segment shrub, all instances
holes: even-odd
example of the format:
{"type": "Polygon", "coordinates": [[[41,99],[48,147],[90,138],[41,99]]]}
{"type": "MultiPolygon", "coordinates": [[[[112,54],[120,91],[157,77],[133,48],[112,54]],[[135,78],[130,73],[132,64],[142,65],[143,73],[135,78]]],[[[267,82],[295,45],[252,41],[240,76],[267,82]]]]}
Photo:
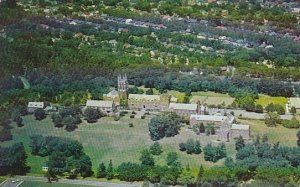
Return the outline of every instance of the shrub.
{"type": "Polygon", "coordinates": [[[142,117],[141,115],[141,119],[145,119],[145,118],[144,114],[142,117]]]}
{"type": "Polygon", "coordinates": [[[156,155],[160,155],[162,153],[162,149],[161,145],[157,142],[154,143],[154,144],[150,146],[150,150],[151,154],[156,155]]]}
{"type": "Polygon", "coordinates": [[[136,116],[134,115],[130,115],[130,118],[134,118],[136,116]]]}
{"type": "Polygon", "coordinates": [[[180,144],[179,142],[179,147],[180,151],[186,151],[186,144],[182,142],[180,144]]]}
{"type": "Polygon", "coordinates": [[[134,127],[133,123],[129,123],[129,127],[134,127]]]}
{"type": "Polygon", "coordinates": [[[291,120],[284,120],[282,121],[282,125],[287,128],[299,128],[300,127],[300,123],[299,122],[296,118],[292,118],[291,120]]]}

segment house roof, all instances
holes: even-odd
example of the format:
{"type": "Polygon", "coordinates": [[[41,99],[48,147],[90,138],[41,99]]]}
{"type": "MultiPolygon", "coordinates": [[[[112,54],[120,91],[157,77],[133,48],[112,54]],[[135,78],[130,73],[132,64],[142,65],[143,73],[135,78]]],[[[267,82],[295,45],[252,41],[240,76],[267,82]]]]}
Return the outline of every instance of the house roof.
{"type": "Polygon", "coordinates": [[[249,130],[250,128],[250,126],[249,125],[237,124],[232,124],[231,129],[232,130],[249,130]]]}
{"type": "Polygon", "coordinates": [[[289,98],[289,103],[291,107],[300,108],[300,97],[293,97],[289,98]]]}
{"type": "Polygon", "coordinates": [[[44,108],[45,105],[44,102],[29,102],[28,105],[28,107],[37,108],[44,108]]]}
{"type": "Polygon", "coordinates": [[[113,105],[113,101],[109,101],[97,100],[87,100],[86,105],[86,106],[91,107],[112,107],[113,105]]]}
{"type": "Polygon", "coordinates": [[[129,94],[129,97],[128,98],[132,100],[142,100],[149,101],[160,100],[160,96],[158,95],[153,95],[137,94],[129,94]]]}
{"type": "Polygon", "coordinates": [[[190,119],[194,118],[195,119],[198,121],[207,121],[218,122],[222,122],[227,119],[227,116],[213,115],[202,115],[194,114],[192,115],[191,115],[190,119]]]}
{"type": "Polygon", "coordinates": [[[176,103],[170,103],[169,108],[169,109],[182,110],[197,110],[198,105],[196,104],[192,104],[176,103]]]}

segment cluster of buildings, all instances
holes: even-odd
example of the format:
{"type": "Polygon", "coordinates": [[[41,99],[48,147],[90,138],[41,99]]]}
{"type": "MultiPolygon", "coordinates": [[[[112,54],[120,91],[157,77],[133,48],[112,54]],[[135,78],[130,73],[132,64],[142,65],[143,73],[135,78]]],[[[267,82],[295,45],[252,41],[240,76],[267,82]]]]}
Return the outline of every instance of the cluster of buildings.
{"type": "Polygon", "coordinates": [[[230,138],[235,138],[242,135],[244,139],[250,139],[250,127],[247,125],[234,124],[235,120],[234,116],[229,115],[225,116],[219,114],[213,115],[205,115],[207,108],[199,103],[194,104],[186,103],[177,103],[170,95],[166,94],[157,95],[135,94],[128,94],[128,83],[127,76],[125,75],[123,76],[118,76],[118,90],[113,90],[107,94],[103,95],[104,101],[87,100],[86,107],[90,107],[97,108],[108,115],[112,113],[116,109],[117,109],[122,101],[126,101],[130,110],[147,111],[158,111],[156,112],[169,111],[174,112],[178,115],[190,120],[189,121],[191,126],[202,123],[206,125],[211,124],[215,126],[218,139],[225,141],[229,141],[230,138]]]}
{"type": "MultiPolygon", "coordinates": [[[[108,93],[103,95],[103,100],[87,100],[84,108],[93,108],[99,110],[107,115],[111,115],[115,113],[119,108],[121,103],[127,103],[129,109],[137,111],[153,111],[158,112],[167,111],[174,112],[178,115],[190,120],[189,121],[190,126],[202,123],[206,125],[210,124],[215,126],[217,135],[219,140],[225,141],[229,141],[230,138],[235,138],[241,136],[245,139],[250,139],[250,127],[246,125],[235,124],[235,120],[234,116],[230,115],[225,116],[220,114],[210,115],[206,115],[208,110],[205,106],[201,105],[200,102],[191,104],[189,103],[177,103],[176,100],[167,94],[156,95],[136,94],[128,94],[128,82],[126,74],[123,76],[119,75],[118,78],[118,90],[113,90],[108,93]]],[[[47,105],[43,102],[29,102],[27,108],[30,113],[34,112],[38,108],[44,109],[46,112],[56,110],[52,107],[47,105]]]]}

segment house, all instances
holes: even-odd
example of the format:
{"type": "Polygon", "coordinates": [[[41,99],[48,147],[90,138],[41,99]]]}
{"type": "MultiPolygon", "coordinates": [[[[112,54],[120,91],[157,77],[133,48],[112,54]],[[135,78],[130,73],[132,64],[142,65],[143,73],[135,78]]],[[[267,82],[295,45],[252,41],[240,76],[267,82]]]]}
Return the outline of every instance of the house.
{"type": "Polygon", "coordinates": [[[190,117],[191,115],[199,113],[199,108],[198,104],[193,104],[177,103],[170,103],[169,107],[169,111],[175,112],[178,115],[184,117],[190,117]]]}
{"type": "Polygon", "coordinates": [[[291,97],[290,99],[289,97],[288,104],[288,108],[291,109],[293,107],[295,107],[298,114],[300,111],[300,97],[291,97]]]}
{"type": "Polygon", "coordinates": [[[231,132],[231,137],[234,138],[239,138],[237,137],[242,136],[244,140],[245,139],[249,139],[250,137],[250,127],[249,125],[237,124],[232,124],[230,134],[231,132]]]}
{"type": "Polygon", "coordinates": [[[95,100],[87,100],[86,105],[87,108],[90,108],[97,109],[104,113],[108,115],[112,113],[115,107],[115,103],[112,101],[95,100]]]}
{"type": "Polygon", "coordinates": [[[137,94],[129,94],[128,99],[128,105],[129,109],[134,110],[146,110],[163,111],[167,110],[170,102],[170,96],[168,95],[162,94],[164,95],[155,95],[137,94]]]}
{"type": "Polygon", "coordinates": [[[39,109],[44,109],[46,107],[44,102],[29,102],[27,106],[27,110],[29,113],[33,113],[35,110],[41,108],[39,109]]]}
{"type": "Polygon", "coordinates": [[[209,124],[221,125],[226,122],[226,123],[231,124],[233,123],[235,119],[234,116],[230,116],[214,115],[204,115],[194,114],[190,116],[190,124],[191,126],[195,125],[199,123],[203,123],[204,125],[209,124]]]}

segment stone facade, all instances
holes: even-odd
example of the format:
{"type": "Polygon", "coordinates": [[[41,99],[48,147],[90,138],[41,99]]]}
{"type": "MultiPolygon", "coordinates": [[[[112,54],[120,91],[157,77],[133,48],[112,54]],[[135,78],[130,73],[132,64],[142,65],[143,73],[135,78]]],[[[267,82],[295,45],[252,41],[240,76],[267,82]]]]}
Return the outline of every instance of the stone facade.
{"type": "Polygon", "coordinates": [[[178,115],[184,117],[189,117],[194,114],[198,114],[200,109],[199,105],[197,104],[192,104],[176,103],[170,103],[169,107],[169,111],[175,112],[178,115]]]}
{"type": "Polygon", "coordinates": [[[102,112],[107,115],[111,115],[112,114],[115,107],[115,103],[112,101],[95,100],[87,100],[86,105],[87,108],[91,108],[100,110],[102,112]]]}
{"type": "Polygon", "coordinates": [[[170,96],[168,95],[154,95],[136,94],[129,94],[128,99],[128,105],[129,109],[134,110],[143,110],[160,111],[164,111],[168,109],[170,101],[170,96]]]}
{"type": "Polygon", "coordinates": [[[128,82],[126,74],[124,76],[120,75],[118,77],[118,90],[119,98],[122,99],[126,100],[128,97],[128,82]]]}
{"type": "Polygon", "coordinates": [[[237,137],[241,136],[245,139],[250,139],[250,127],[249,125],[233,124],[232,123],[231,130],[231,137],[234,138],[239,138],[237,137]]]}

